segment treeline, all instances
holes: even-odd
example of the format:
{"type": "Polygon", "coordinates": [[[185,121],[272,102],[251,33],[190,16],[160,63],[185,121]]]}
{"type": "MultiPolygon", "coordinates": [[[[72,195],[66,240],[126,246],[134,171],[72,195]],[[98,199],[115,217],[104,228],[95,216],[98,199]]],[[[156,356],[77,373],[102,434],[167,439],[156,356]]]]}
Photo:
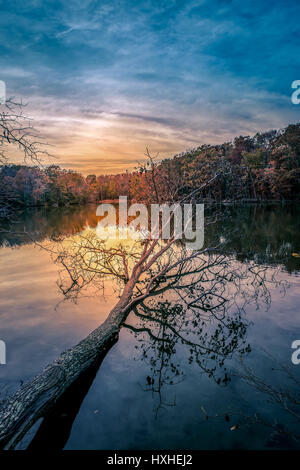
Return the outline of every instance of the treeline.
{"type": "Polygon", "coordinates": [[[278,131],[274,130],[264,133],[258,133],[254,137],[242,136],[235,138],[233,142],[229,142],[219,145],[203,145],[190,151],[176,156],[172,159],[163,161],[157,168],[143,168],[141,177],[136,180],[135,190],[142,194],[147,187],[146,192],[151,189],[152,194],[156,192],[162,195],[163,200],[176,200],[187,194],[195,193],[195,197],[217,201],[232,201],[299,200],[300,194],[300,124],[295,124],[278,131]],[[197,194],[195,190],[212,179],[217,174],[216,179],[197,194]]]}
{"type": "Polygon", "coordinates": [[[85,177],[74,171],[61,169],[58,165],[51,165],[45,168],[21,165],[3,165],[0,169],[0,205],[26,206],[53,205],[59,206],[97,201],[108,199],[116,199],[121,195],[127,195],[132,201],[175,201],[185,195],[193,193],[205,183],[217,175],[212,184],[207,185],[201,192],[195,194],[199,198],[217,201],[240,200],[298,200],[300,192],[300,124],[296,124],[279,131],[272,131],[265,133],[258,133],[254,137],[242,136],[221,145],[204,145],[169,159],[157,162],[150,159],[142,166],[132,173],[128,172],[116,175],[89,175],[85,177]]]}
{"type": "Polygon", "coordinates": [[[61,205],[82,203],[88,201],[88,186],[84,177],[78,173],[68,170],[64,170],[56,165],[52,165],[44,169],[34,166],[16,165],[6,165],[1,167],[0,180],[0,194],[1,202],[8,204],[26,206],[49,205],[61,205]]]}

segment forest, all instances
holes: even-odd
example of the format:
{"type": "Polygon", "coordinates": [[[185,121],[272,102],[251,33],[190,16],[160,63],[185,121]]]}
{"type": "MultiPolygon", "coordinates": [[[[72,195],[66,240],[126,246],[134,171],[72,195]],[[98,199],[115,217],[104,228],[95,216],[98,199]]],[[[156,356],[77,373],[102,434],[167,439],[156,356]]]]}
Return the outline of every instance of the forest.
{"type": "Polygon", "coordinates": [[[134,171],[111,175],[98,175],[91,174],[85,177],[79,173],[72,170],[61,169],[59,165],[53,164],[45,167],[38,164],[20,165],[3,163],[0,168],[0,202],[2,207],[43,206],[60,206],[98,201],[117,198],[121,195],[126,195],[130,200],[150,202],[150,194],[159,194],[160,202],[174,201],[190,195],[201,185],[215,177],[214,185],[208,185],[201,193],[201,199],[215,202],[238,201],[295,201],[299,199],[300,190],[300,124],[293,124],[281,130],[274,130],[264,133],[257,133],[254,137],[244,136],[236,137],[233,141],[217,145],[203,145],[170,158],[161,160],[158,155],[152,157],[147,149],[146,156],[146,163],[138,166],[134,171]]]}
{"type": "MultiPolygon", "coordinates": [[[[185,374],[180,365],[184,356],[188,365],[197,367],[196,380],[204,375],[218,387],[225,387],[237,377],[251,387],[267,395],[280,408],[276,415],[287,428],[278,428],[276,423],[247,410],[226,412],[224,422],[235,419],[228,430],[233,431],[252,424],[264,426],[291,440],[275,446],[289,448],[298,444],[299,390],[294,378],[280,362],[273,361],[271,371],[279,369],[294,385],[281,389],[271,376],[271,386],[240,359],[251,354],[254,348],[247,335],[251,321],[245,317],[245,308],[269,310],[274,289],[285,289],[287,284],[280,279],[279,272],[284,266],[289,273],[299,269],[298,220],[296,206],[257,209],[258,204],[236,207],[230,204],[220,207],[213,204],[206,211],[204,227],[206,240],[203,248],[190,251],[172,232],[167,240],[162,239],[160,226],[158,238],[148,237],[122,243],[100,239],[94,229],[96,210],[90,220],[84,203],[117,199],[121,194],[134,202],[152,203],[175,202],[192,204],[199,201],[220,203],[241,202],[297,201],[299,193],[300,124],[290,125],[284,129],[235,139],[221,145],[204,145],[165,160],[146,149],[144,161],[133,171],[115,175],[83,175],[54,165],[45,165],[45,157],[50,155],[32,129],[23,125],[22,106],[9,101],[6,105],[8,110],[0,114],[0,160],[2,164],[0,176],[1,232],[2,253],[15,254],[8,247],[25,245],[29,250],[30,262],[37,260],[42,272],[35,276],[36,280],[45,281],[45,266],[40,256],[46,255],[50,266],[54,265],[55,278],[45,286],[35,286],[35,291],[42,292],[44,298],[50,285],[54,285],[59,304],[71,304],[73,309],[86,297],[93,299],[91,308],[97,308],[96,320],[92,327],[59,348],[32,372],[2,395],[0,401],[0,449],[16,449],[43,417],[42,423],[26,448],[31,450],[48,448],[61,449],[66,446],[79,409],[93,382],[104,359],[109,359],[113,346],[127,334],[136,339],[141,360],[149,358],[146,382],[142,389],[157,396],[156,416],[163,407],[176,405],[165,400],[161,389],[181,383],[185,374]],[[9,155],[7,147],[18,148],[23,154],[23,165],[15,165],[9,155]],[[97,302],[104,297],[112,302],[103,313],[97,302]],[[238,372],[227,365],[237,357],[240,361],[238,372]],[[242,209],[235,216],[230,209],[242,209]],[[32,207],[19,213],[14,209],[32,207]],[[289,420],[297,415],[296,425],[289,420]],[[108,287],[113,293],[112,297],[106,294],[108,287]],[[175,360],[176,351],[183,355],[175,360]]],[[[211,419],[205,407],[199,403],[197,394],[196,405],[205,416],[205,422],[211,419]]],[[[2,295],[14,298],[16,290],[6,293],[8,283],[5,276],[2,295]]],[[[23,276],[26,281],[34,268],[31,264],[23,276]]],[[[90,307],[81,310],[85,319],[90,307]]],[[[52,313],[52,303],[44,311],[52,313]]],[[[58,328],[54,320],[56,338],[58,328]]]]}

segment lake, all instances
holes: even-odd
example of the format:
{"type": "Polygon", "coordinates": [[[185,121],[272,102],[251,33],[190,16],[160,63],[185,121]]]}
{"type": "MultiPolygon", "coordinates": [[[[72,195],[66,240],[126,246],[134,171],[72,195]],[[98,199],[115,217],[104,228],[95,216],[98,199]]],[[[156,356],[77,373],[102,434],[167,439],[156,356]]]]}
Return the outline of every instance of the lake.
{"type": "MultiPolygon", "coordinates": [[[[285,388],[299,397],[300,366],[292,363],[292,342],[300,339],[300,254],[300,209],[295,205],[261,206],[226,207],[221,220],[209,226],[205,233],[205,244],[210,245],[221,238],[225,240],[224,253],[234,253],[235,262],[232,266],[244,266],[251,261],[259,264],[275,278],[261,298],[248,300],[240,311],[243,337],[250,347],[248,352],[227,354],[219,380],[199,366],[197,360],[190,360],[187,348],[179,344],[163,359],[158,345],[152,343],[146,333],[136,334],[122,327],[119,340],[111,349],[79,402],[70,433],[63,445],[65,449],[249,449],[294,448],[298,445],[291,435],[300,431],[299,421],[273,398],[279,396],[273,391],[285,388]],[[245,372],[258,379],[255,386],[242,377],[245,372]]],[[[97,224],[96,207],[91,205],[86,207],[44,208],[26,210],[9,223],[2,223],[0,258],[1,269],[0,290],[0,339],[5,341],[7,349],[7,364],[0,366],[1,392],[0,399],[4,399],[22,383],[28,381],[65,349],[76,344],[101,323],[116,302],[116,289],[112,282],[106,282],[104,293],[88,289],[75,301],[65,300],[59,288],[60,265],[56,264],[47,248],[55,246],[63,237],[75,236],[86,229],[93,230],[97,224]]],[[[34,434],[35,428],[22,440],[18,448],[26,448],[34,434]]],[[[246,297],[250,288],[246,282],[240,287],[239,300],[246,297]]],[[[55,433],[47,436],[47,445],[51,448],[58,445],[55,433]]],[[[232,302],[227,314],[235,314],[236,305],[232,302]]],[[[167,292],[165,296],[172,303],[172,292],[167,292]]],[[[213,320],[208,327],[209,333],[215,324],[213,320]]]]}

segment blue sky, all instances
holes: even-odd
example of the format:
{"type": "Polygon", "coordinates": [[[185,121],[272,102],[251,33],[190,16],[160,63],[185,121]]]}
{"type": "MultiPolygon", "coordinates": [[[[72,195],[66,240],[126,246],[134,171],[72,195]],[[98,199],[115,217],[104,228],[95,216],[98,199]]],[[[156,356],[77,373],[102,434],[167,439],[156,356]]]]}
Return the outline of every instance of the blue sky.
{"type": "Polygon", "coordinates": [[[114,172],[133,168],[142,157],[146,147],[162,156],[169,156],[202,143],[219,143],[241,134],[246,135],[300,121],[300,106],[291,105],[291,82],[300,78],[300,2],[295,0],[276,1],[176,0],[73,1],[10,0],[9,3],[0,1],[0,78],[6,82],[8,94],[21,97],[28,103],[28,113],[34,117],[37,126],[51,144],[55,144],[54,151],[60,164],[88,173],[114,172]]]}

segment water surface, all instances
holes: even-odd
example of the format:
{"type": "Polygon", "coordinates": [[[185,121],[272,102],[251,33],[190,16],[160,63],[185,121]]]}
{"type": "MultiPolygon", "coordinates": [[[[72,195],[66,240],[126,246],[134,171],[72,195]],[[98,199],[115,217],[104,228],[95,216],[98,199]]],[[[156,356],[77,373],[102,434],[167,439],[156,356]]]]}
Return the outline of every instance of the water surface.
{"type": "MultiPolygon", "coordinates": [[[[268,396],[250,387],[238,377],[230,375],[230,371],[240,367],[239,355],[229,358],[225,367],[232,380],[220,384],[199,369],[195,362],[189,363],[187,350],[178,346],[171,360],[179,366],[181,377],[177,384],[163,383],[160,395],[147,386],[147,377],[151,375],[151,355],[143,358],[143,349],[149,340],[145,334],[137,338],[128,330],[122,329],[119,340],[105,358],[76,416],[66,449],[211,449],[268,448],[272,447],[290,448],[295,445],[293,439],[278,437],[272,428],[245,420],[245,415],[252,417],[256,414],[276,426],[295,429],[298,425],[279,406],[268,401],[268,396]]],[[[97,223],[94,206],[57,209],[30,210],[18,216],[13,225],[3,224],[8,233],[2,233],[0,255],[1,275],[0,284],[0,336],[7,344],[7,364],[0,367],[1,398],[12,392],[21,382],[28,381],[66,348],[76,344],[103,321],[116,301],[116,294],[110,282],[106,284],[105,295],[89,292],[76,303],[64,300],[57,284],[60,267],[55,264],[49,252],[43,249],[61,237],[78,233],[88,227],[95,227],[97,223]],[[40,246],[31,240],[39,241],[40,246]]],[[[299,258],[291,254],[300,253],[300,210],[295,206],[255,207],[228,208],[230,215],[206,232],[206,243],[221,236],[229,237],[227,249],[236,249],[238,264],[251,259],[267,265],[269,270],[279,267],[277,280],[289,283],[270,287],[270,304],[249,304],[243,313],[247,324],[246,340],[251,346],[251,352],[243,357],[243,361],[268,383],[278,387],[287,385],[286,378],[273,370],[275,360],[291,368],[293,374],[300,380],[300,367],[291,363],[291,343],[300,337],[300,297],[299,258]]]]}

